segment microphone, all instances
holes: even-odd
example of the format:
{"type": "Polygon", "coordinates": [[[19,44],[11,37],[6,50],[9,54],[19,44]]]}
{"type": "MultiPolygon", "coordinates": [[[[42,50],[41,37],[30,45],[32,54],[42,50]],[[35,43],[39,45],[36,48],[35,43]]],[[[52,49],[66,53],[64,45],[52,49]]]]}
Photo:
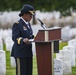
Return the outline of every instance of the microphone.
{"type": "Polygon", "coordinates": [[[46,25],[38,18],[37,18],[40,23],[41,23],[41,27],[44,29],[46,29],[46,25]]]}

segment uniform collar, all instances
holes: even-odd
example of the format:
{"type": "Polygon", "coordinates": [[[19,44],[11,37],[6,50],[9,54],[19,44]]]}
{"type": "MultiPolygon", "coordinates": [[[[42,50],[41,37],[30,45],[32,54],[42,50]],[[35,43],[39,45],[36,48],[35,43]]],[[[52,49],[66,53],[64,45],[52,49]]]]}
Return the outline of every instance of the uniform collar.
{"type": "Polygon", "coordinates": [[[30,24],[27,22],[22,18],[22,17],[21,18],[26,24],[30,24]]]}

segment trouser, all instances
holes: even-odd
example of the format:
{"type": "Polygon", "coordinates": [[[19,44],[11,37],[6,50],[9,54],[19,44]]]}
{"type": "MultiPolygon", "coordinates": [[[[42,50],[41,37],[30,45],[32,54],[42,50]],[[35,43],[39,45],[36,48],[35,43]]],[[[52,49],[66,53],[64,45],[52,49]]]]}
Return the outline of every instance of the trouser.
{"type": "Polygon", "coordinates": [[[23,58],[15,58],[16,64],[16,75],[32,75],[32,57],[27,57],[23,58]]]}

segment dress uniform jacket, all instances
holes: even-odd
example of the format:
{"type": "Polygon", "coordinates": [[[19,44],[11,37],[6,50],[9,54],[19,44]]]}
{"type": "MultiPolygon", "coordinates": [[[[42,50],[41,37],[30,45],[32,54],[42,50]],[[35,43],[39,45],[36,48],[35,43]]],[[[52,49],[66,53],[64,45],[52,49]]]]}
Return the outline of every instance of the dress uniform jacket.
{"type": "Polygon", "coordinates": [[[21,19],[16,23],[15,22],[12,28],[12,39],[14,42],[14,44],[12,48],[11,56],[16,57],[31,57],[32,55],[32,44],[31,43],[27,44],[26,45],[23,41],[24,38],[33,39],[33,33],[30,25],[30,23],[28,28],[27,24],[21,19]]]}

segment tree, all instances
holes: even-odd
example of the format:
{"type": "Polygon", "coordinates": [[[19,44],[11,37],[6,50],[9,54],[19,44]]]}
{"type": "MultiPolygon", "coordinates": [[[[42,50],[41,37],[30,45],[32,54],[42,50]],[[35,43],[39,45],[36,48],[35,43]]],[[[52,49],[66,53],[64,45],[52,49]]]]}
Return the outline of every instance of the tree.
{"type": "Polygon", "coordinates": [[[20,10],[23,5],[26,4],[30,4],[35,7],[36,10],[39,10],[44,11],[42,10],[46,11],[50,11],[57,10],[62,12],[67,10],[71,7],[74,7],[72,8],[76,9],[76,1],[74,0],[0,0],[0,11],[10,10],[15,11],[16,10],[20,10]]]}

